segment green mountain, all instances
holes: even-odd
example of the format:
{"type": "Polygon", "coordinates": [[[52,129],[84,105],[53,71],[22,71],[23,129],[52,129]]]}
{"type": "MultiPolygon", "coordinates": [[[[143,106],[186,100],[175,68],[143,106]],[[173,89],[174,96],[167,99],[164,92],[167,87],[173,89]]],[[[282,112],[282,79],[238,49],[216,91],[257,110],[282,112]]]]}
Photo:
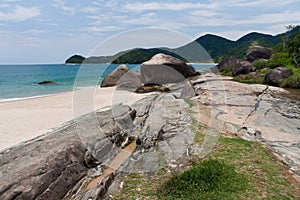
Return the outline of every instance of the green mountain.
{"type": "MultiPolygon", "coordinates": [[[[112,56],[105,56],[89,57],[84,60],[85,63],[113,63],[118,64],[127,63],[138,64],[148,60],[153,56],[158,53],[164,53],[179,58],[188,62],[219,62],[224,59],[230,56],[234,56],[238,58],[243,59],[246,55],[248,48],[252,45],[259,45],[272,48],[281,43],[283,39],[289,32],[285,33],[274,36],[255,32],[247,34],[235,41],[229,40],[225,38],[218,36],[210,34],[205,35],[200,37],[193,41],[181,47],[173,49],[163,47],[161,48],[152,48],[148,49],[138,48],[128,50],[120,52],[112,56]]],[[[69,58],[65,63],[77,63],[75,62],[81,63],[82,57],[77,56],[69,58]]],[[[299,26],[290,31],[291,32],[296,31],[295,29],[299,29],[299,26]]]]}

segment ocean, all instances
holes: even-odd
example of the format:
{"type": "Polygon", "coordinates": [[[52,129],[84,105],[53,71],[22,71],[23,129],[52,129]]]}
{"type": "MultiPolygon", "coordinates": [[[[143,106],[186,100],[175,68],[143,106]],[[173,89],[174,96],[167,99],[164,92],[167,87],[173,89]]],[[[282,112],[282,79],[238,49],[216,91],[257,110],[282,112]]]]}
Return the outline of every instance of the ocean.
{"type": "MultiPolygon", "coordinates": [[[[94,87],[99,85],[105,76],[115,69],[120,64],[99,64],[77,65],[51,64],[37,64],[33,65],[0,65],[0,102],[31,98],[64,92],[85,87],[94,87]],[[58,83],[51,85],[39,85],[38,83],[43,81],[52,81],[58,83]]],[[[200,70],[214,66],[214,64],[191,64],[196,70],[200,70]]],[[[132,70],[139,71],[139,65],[129,64],[128,67],[132,70]]]]}

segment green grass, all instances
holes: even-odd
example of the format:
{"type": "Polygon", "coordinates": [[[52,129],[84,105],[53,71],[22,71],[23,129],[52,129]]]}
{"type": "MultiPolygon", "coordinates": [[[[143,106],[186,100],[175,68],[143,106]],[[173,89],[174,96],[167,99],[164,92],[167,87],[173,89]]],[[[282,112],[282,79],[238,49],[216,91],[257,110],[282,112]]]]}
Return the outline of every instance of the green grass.
{"type": "Polygon", "coordinates": [[[258,69],[255,74],[256,75],[250,75],[248,74],[244,75],[240,75],[236,77],[233,78],[233,80],[239,82],[244,83],[259,84],[263,84],[264,78],[266,74],[270,71],[272,70],[270,69],[267,68],[263,69],[258,69]]]}
{"type": "Polygon", "coordinates": [[[287,181],[282,169],[278,163],[261,144],[240,139],[220,137],[218,143],[215,148],[208,157],[203,160],[194,157],[191,163],[185,163],[187,169],[180,173],[164,168],[158,171],[155,176],[149,177],[142,174],[130,174],[124,181],[124,187],[121,192],[114,196],[113,199],[277,199],[299,199],[300,197],[295,188],[287,181]]]}
{"type": "Polygon", "coordinates": [[[232,72],[233,66],[230,66],[226,68],[221,71],[220,72],[221,75],[226,76],[232,76],[232,72]]]}
{"type": "Polygon", "coordinates": [[[182,173],[173,176],[159,188],[156,195],[157,195],[159,199],[187,199],[187,198],[191,200],[196,199],[220,199],[229,198],[227,199],[239,198],[239,194],[246,191],[248,186],[248,180],[246,176],[242,174],[235,171],[235,166],[226,164],[224,161],[214,160],[205,160],[188,170],[182,173]]]}

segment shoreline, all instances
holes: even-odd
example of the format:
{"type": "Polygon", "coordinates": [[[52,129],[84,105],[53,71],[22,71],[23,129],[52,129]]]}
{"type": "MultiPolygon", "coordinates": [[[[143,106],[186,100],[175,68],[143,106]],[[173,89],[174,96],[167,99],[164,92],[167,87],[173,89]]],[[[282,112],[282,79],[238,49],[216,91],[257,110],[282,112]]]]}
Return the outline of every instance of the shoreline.
{"type": "Polygon", "coordinates": [[[116,91],[116,87],[98,88],[92,87],[94,88],[86,88],[73,91],[57,93],[33,98],[12,101],[0,102],[0,122],[1,120],[0,129],[0,151],[4,150],[45,134],[62,126],[66,123],[78,117],[79,116],[110,105],[123,102],[129,104],[147,96],[143,94],[136,94],[125,91],[116,91]],[[86,107],[84,105],[87,97],[92,99],[88,102],[93,104],[86,107]],[[78,100],[74,101],[74,94],[77,95],[78,100]],[[122,95],[118,95],[118,93],[122,93],[122,95]],[[121,100],[119,96],[123,96],[121,100]],[[74,102],[77,103],[77,108],[74,102]]]}

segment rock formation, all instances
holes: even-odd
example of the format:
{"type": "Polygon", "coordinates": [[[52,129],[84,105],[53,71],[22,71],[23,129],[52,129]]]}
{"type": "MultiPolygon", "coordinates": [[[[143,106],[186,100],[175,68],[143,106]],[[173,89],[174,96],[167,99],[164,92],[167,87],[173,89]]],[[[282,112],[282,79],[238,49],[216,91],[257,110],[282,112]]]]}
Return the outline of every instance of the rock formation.
{"type": "Polygon", "coordinates": [[[219,63],[216,67],[217,68],[216,72],[220,72],[226,69],[233,68],[239,64],[240,64],[241,60],[234,57],[230,57],[226,59],[219,63]]]}
{"type": "Polygon", "coordinates": [[[271,49],[265,47],[259,46],[253,46],[255,47],[251,47],[248,49],[246,57],[247,57],[247,61],[253,62],[257,60],[264,59],[270,59],[271,55],[272,55],[272,53],[271,49]]]}
{"type": "Polygon", "coordinates": [[[147,84],[156,84],[175,83],[183,81],[187,78],[192,76],[199,75],[199,73],[195,71],[192,67],[188,65],[183,61],[169,55],[168,55],[160,53],[154,56],[148,61],[145,62],[141,64],[141,79],[142,83],[147,84]]]}
{"type": "Polygon", "coordinates": [[[117,84],[121,77],[129,71],[129,68],[124,64],[123,64],[119,66],[113,71],[103,79],[101,83],[101,87],[109,87],[117,85],[117,84]]]}
{"type": "Polygon", "coordinates": [[[140,74],[139,72],[129,71],[127,73],[122,76],[119,80],[117,84],[117,90],[124,90],[133,92],[142,84],[140,78],[140,74]]]}
{"type": "Polygon", "coordinates": [[[233,76],[237,76],[243,74],[250,74],[248,73],[253,72],[257,69],[252,65],[252,63],[248,61],[242,61],[240,62],[234,66],[232,70],[232,74],[233,76]]]}
{"type": "Polygon", "coordinates": [[[61,128],[22,144],[0,152],[0,200],[19,199],[102,199],[114,179],[115,173],[133,171],[152,172],[163,166],[175,162],[184,155],[193,141],[194,135],[190,128],[191,119],[185,110],[188,105],[181,99],[177,99],[173,94],[155,94],[137,102],[130,107],[126,105],[119,104],[101,109],[96,112],[85,115],[71,121],[61,128]],[[122,166],[112,164],[117,155],[132,142],[136,142],[136,148],[122,166]],[[113,165],[112,171],[100,179],[101,184],[91,183],[100,176],[104,169],[113,165]]]}
{"type": "Polygon", "coordinates": [[[283,67],[278,67],[274,69],[266,74],[264,78],[264,83],[269,84],[267,85],[279,86],[283,79],[288,77],[292,75],[292,71],[287,68],[283,67]]]}
{"type": "Polygon", "coordinates": [[[40,85],[47,85],[58,84],[56,82],[50,81],[44,81],[37,83],[40,85]]]}
{"type": "Polygon", "coordinates": [[[199,80],[193,80],[192,82],[198,95],[195,98],[201,107],[196,109],[200,111],[199,116],[200,122],[217,129],[222,130],[223,133],[235,135],[251,141],[258,141],[266,144],[281,161],[288,167],[291,172],[300,178],[300,138],[299,133],[300,125],[300,102],[296,100],[287,98],[288,91],[283,89],[270,86],[255,84],[244,84],[232,81],[224,81],[223,77],[216,76],[212,74],[203,75],[199,80]]]}

